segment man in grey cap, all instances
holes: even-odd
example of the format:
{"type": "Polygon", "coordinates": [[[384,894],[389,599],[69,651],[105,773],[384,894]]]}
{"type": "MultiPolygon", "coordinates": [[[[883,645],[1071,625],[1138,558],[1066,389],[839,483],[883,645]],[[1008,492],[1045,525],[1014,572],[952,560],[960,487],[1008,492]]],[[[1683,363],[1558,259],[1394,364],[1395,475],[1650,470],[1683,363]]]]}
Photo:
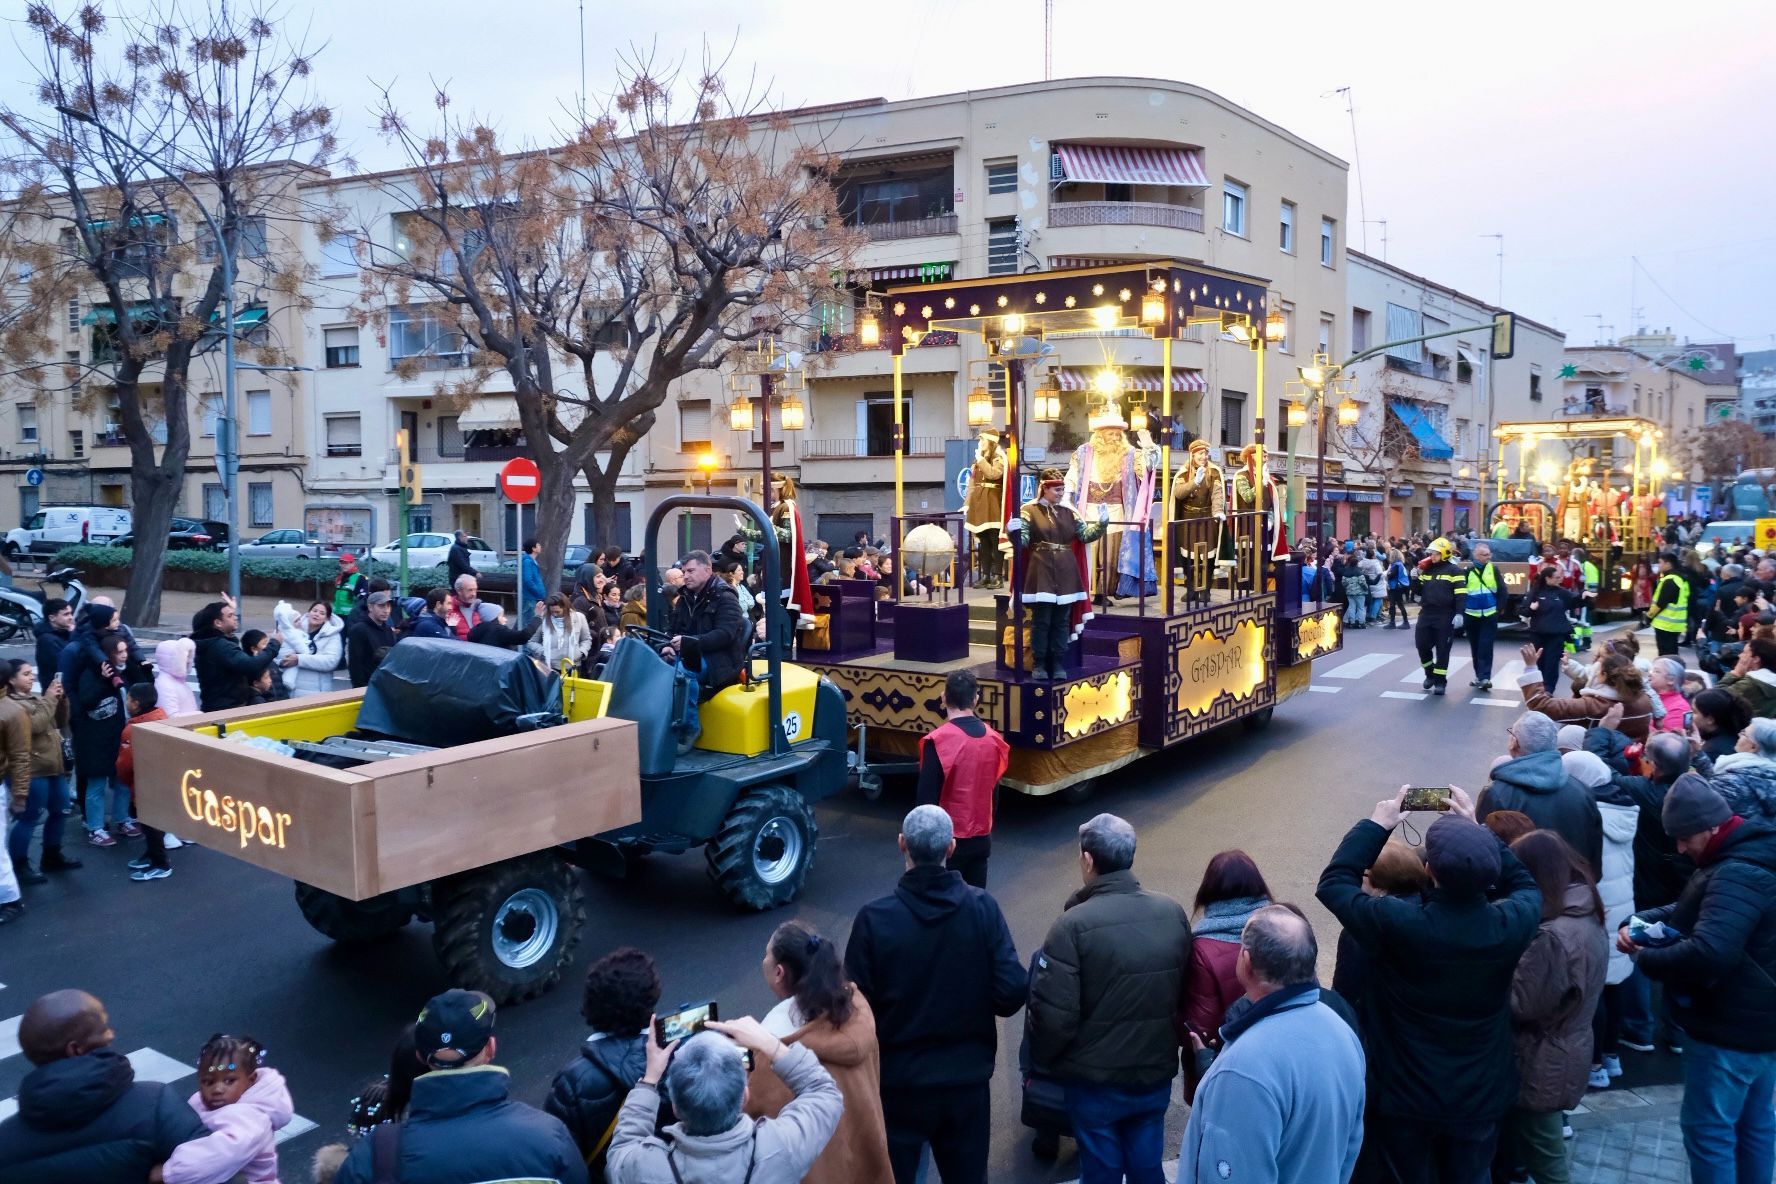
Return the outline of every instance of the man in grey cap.
{"type": "Polygon", "coordinates": [[[1648,978],[1664,983],[1674,1022],[1687,1034],[1684,1061],[1685,1091],[1679,1116],[1693,1180],[1768,1181],[1776,1170],[1776,1114],[1770,1101],[1776,1088],[1776,826],[1767,818],[1736,815],[1725,798],[1696,773],[1685,773],[1674,781],[1661,808],[1664,830],[1697,868],[1676,903],[1637,915],[1650,932],[1632,922],[1618,930],[1617,945],[1648,978]]]}
{"type": "Polygon", "coordinates": [[[1494,835],[1474,822],[1474,805],[1464,790],[1451,786],[1449,812],[1425,829],[1424,850],[1433,885],[1422,897],[1368,896],[1362,882],[1403,816],[1407,789],[1381,803],[1346,835],[1320,879],[1316,896],[1335,915],[1371,962],[1370,988],[1359,1001],[1360,1030],[1365,1034],[1369,1069],[1368,1110],[1376,1115],[1363,1153],[1383,1179],[1407,1181],[1435,1180],[1442,1184],[1487,1184],[1500,1121],[1516,1101],[1518,1085],[1512,1047],[1510,996],[1514,969],[1541,921],[1541,895],[1528,871],[1494,835]]]}
{"type": "Polygon", "coordinates": [[[393,607],[393,594],[387,591],[379,591],[369,594],[364,618],[352,624],[347,633],[347,657],[351,683],[354,688],[366,687],[371,675],[389,649],[395,644],[397,637],[389,622],[393,607]]]}

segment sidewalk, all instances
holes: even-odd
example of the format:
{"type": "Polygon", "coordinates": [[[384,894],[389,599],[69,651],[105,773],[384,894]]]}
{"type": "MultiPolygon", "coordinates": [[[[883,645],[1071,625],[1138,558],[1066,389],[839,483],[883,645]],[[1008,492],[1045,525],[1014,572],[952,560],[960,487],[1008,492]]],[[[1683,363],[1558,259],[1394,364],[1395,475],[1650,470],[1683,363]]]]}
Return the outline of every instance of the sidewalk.
{"type": "Polygon", "coordinates": [[[1681,1084],[1659,1084],[1592,1092],[1569,1117],[1576,1136],[1570,1145],[1572,1178],[1575,1184],[1627,1184],[1631,1181],[1658,1184],[1680,1184],[1690,1179],[1677,1115],[1684,1090],[1681,1084]]]}
{"type": "MultiPolygon", "coordinates": [[[[162,590],[159,626],[138,627],[133,631],[142,639],[156,641],[190,634],[192,617],[203,606],[220,598],[214,593],[162,590]]],[[[278,597],[242,596],[239,606],[242,633],[251,627],[270,632],[273,624],[273,613],[278,597]]],[[[123,589],[91,585],[88,590],[94,596],[107,596],[121,606],[124,601],[123,589]]],[[[298,611],[307,605],[297,605],[298,611]]]]}

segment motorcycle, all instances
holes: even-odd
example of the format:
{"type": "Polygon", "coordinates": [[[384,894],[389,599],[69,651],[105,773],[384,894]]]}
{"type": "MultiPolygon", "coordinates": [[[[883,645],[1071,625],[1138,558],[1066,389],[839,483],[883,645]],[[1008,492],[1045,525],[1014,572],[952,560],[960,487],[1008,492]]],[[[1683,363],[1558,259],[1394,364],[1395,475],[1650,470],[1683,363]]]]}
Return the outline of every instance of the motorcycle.
{"type": "Polygon", "coordinates": [[[14,586],[0,587],[0,644],[11,642],[20,631],[29,636],[34,634],[36,627],[44,618],[44,603],[48,597],[46,586],[54,583],[62,589],[61,595],[76,612],[89,599],[79,571],[73,568],[63,568],[46,573],[38,582],[38,591],[34,592],[14,586]]]}

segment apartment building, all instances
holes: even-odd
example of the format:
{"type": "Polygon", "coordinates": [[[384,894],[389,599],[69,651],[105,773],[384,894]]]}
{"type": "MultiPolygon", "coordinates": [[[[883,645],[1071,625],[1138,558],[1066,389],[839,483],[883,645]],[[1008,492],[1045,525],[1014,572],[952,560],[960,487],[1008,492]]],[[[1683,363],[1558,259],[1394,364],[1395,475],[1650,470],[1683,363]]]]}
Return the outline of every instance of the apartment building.
{"type": "MultiPolygon", "coordinates": [[[[241,330],[237,384],[241,531],[249,536],[274,527],[299,525],[305,504],[303,486],[310,459],[305,390],[301,374],[250,369],[262,360],[299,352],[305,333],[304,315],[280,290],[279,277],[302,267],[306,224],[298,187],[319,172],[294,163],[261,169],[259,212],[247,218],[237,266],[236,321],[241,330]]],[[[58,313],[52,335],[59,353],[51,359],[79,366],[78,389],[41,394],[8,376],[0,387],[0,523],[23,522],[43,506],[59,504],[127,505],[131,502],[129,450],[122,437],[117,397],[106,379],[116,358],[116,318],[138,311],[114,309],[100,286],[90,285],[71,297],[58,313]],[[26,475],[40,469],[43,483],[32,486],[26,475]]],[[[185,482],[174,513],[223,520],[227,507],[216,457],[216,421],[223,411],[222,341],[219,333],[203,342],[190,370],[192,441],[185,482]]],[[[216,251],[201,222],[179,226],[177,213],[149,218],[163,242],[194,241],[198,260],[174,295],[194,302],[216,251]]],[[[143,375],[143,402],[150,407],[159,397],[159,368],[151,365],[143,375]]],[[[164,424],[150,424],[156,440],[164,440],[164,424]]]]}
{"type": "Polygon", "coordinates": [[[1748,351],[1739,356],[1737,363],[1740,388],[1740,403],[1738,417],[1752,423],[1764,437],[1776,437],[1776,350],[1748,351]]]}
{"type": "Polygon", "coordinates": [[[1674,469],[1668,491],[1683,503],[1690,493],[1683,483],[1684,474],[1676,470],[1681,439],[1724,411],[1729,415],[1738,408],[1737,370],[1729,369],[1729,383],[1707,380],[1704,370],[1689,365],[1690,347],[1661,348],[1655,354],[1618,344],[1568,347],[1562,371],[1562,405],[1565,415],[1626,414],[1650,418],[1665,431],[1660,453],[1674,469]]]}
{"type": "MultiPolygon", "coordinates": [[[[1391,341],[1475,326],[1471,332],[1400,346],[1350,367],[1351,398],[1361,410],[1355,426],[1332,429],[1323,505],[1316,496],[1320,486],[1311,458],[1299,463],[1308,474],[1306,523],[1323,520],[1327,536],[1478,530],[1489,493],[1495,453],[1492,429],[1500,422],[1554,418],[1562,414],[1558,397],[1549,393],[1563,361],[1564,333],[1519,315],[1512,358],[1494,360],[1490,353],[1490,326],[1499,310],[1492,304],[1359,252],[1347,252],[1349,356],[1391,341]]],[[[1310,453],[1312,444],[1304,428],[1297,450],[1310,453]]]]}

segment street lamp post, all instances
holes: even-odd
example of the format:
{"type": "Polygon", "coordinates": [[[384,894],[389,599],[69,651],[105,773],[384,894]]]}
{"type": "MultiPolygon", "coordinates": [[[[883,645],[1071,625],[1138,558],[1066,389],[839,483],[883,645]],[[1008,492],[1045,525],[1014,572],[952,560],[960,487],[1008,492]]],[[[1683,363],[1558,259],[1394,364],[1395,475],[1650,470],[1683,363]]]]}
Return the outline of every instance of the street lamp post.
{"type": "Polygon", "coordinates": [[[238,481],[238,444],[235,430],[236,420],[235,302],[235,259],[218,225],[195,193],[165,162],[113,132],[89,112],[61,104],[54,109],[70,119],[94,127],[100,135],[160,171],[190,198],[214,239],[222,269],[223,279],[224,408],[216,427],[216,453],[224,487],[228,533],[228,596],[238,606],[240,602],[240,571],[238,481]]]}

